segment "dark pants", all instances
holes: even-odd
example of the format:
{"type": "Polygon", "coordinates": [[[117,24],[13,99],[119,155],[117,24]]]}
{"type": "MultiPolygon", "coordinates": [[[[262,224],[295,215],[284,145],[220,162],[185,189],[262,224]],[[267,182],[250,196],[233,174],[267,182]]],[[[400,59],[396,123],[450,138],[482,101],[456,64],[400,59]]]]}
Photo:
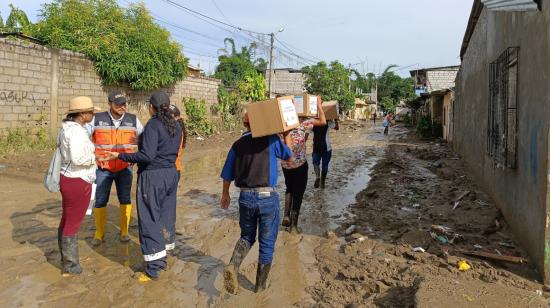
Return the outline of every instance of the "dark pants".
{"type": "Polygon", "coordinates": [[[271,264],[273,259],[276,239],[278,234],[280,217],[279,216],[279,195],[275,192],[270,192],[268,196],[263,196],[267,193],[249,192],[241,192],[239,198],[239,223],[241,230],[241,238],[247,242],[251,246],[255,243],[257,231],[259,233],[258,237],[259,243],[259,264],[271,264]]]}
{"type": "Polygon", "coordinates": [[[389,130],[389,126],[385,126],[384,129],[384,134],[388,134],[389,130]]]}
{"type": "Polygon", "coordinates": [[[105,207],[108,203],[113,181],[115,182],[117,192],[117,196],[120,204],[131,204],[131,189],[133,177],[132,168],[126,168],[116,173],[103,169],[98,168],[96,172],[96,185],[95,207],[100,208],[105,207]]]}
{"type": "Polygon", "coordinates": [[[308,176],[308,162],[297,168],[292,169],[288,169],[282,168],[285,180],[286,189],[286,193],[290,193],[292,198],[292,206],[291,211],[299,212],[300,211],[303,198],[306,189],[308,176]]]}
{"type": "Polygon", "coordinates": [[[328,172],[329,165],[332,155],[332,151],[333,150],[320,153],[312,153],[312,161],[313,165],[317,167],[322,166],[322,174],[326,176],[328,172]]]}
{"type": "Polygon", "coordinates": [[[160,270],[166,268],[166,249],[175,244],[176,199],[178,175],[174,167],[164,169],[146,170],[140,173],[138,177],[137,198],[137,210],[138,216],[139,236],[142,253],[146,262],[146,273],[151,277],[158,277],[160,270]]]}
{"type": "Polygon", "coordinates": [[[89,183],[80,178],[71,178],[60,175],[60,190],[62,197],[62,217],[59,226],[59,230],[63,236],[72,236],[76,235],[85,216],[86,211],[90,203],[92,188],[92,184],[89,183]]]}

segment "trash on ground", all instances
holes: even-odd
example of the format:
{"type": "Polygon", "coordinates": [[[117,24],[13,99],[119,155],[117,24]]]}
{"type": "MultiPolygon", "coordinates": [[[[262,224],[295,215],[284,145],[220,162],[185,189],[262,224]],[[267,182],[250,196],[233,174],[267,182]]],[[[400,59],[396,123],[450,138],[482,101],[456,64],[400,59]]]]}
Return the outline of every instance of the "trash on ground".
{"type": "Polygon", "coordinates": [[[425,249],[421,247],[416,247],[412,249],[414,250],[412,251],[416,252],[420,252],[424,253],[425,251],[425,249]]]}
{"type": "Polygon", "coordinates": [[[457,266],[460,271],[466,271],[472,268],[471,267],[467,262],[467,261],[464,260],[460,260],[457,265],[457,266]]]}
{"type": "Polygon", "coordinates": [[[356,227],[355,225],[352,225],[345,230],[345,235],[349,235],[353,233],[355,231],[356,227]]]}
{"type": "Polygon", "coordinates": [[[500,242],[499,245],[507,248],[515,248],[515,245],[512,243],[508,241],[504,242],[500,242]]]}
{"type": "Polygon", "coordinates": [[[454,210],[459,207],[460,203],[459,201],[455,201],[453,206],[452,210],[454,210]]]}
{"type": "Polygon", "coordinates": [[[470,191],[466,191],[464,192],[452,201],[456,202],[459,201],[460,201],[469,194],[470,194],[470,191]]]}
{"type": "Polygon", "coordinates": [[[480,244],[476,244],[475,243],[474,248],[479,249],[483,249],[483,246],[479,245],[480,244]]]}
{"type": "Polygon", "coordinates": [[[465,255],[477,257],[494,261],[498,261],[512,263],[528,263],[528,260],[521,257],[509,256],[504,256],[496,254],[486,252],[472,251],[466,251],[460,250],[456,252],[458,252],[465,255]]]}

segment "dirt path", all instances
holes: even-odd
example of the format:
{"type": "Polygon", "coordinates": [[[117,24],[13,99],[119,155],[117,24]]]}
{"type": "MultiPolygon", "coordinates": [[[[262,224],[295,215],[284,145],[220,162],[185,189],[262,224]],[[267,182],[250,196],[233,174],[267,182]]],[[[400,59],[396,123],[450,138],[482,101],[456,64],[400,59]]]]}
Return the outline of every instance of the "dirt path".
{"type": "MultiPolygon", "coordinates": [[[[241,293],[235,297],[223,291],[221,270],[228,261],[239,233],[236,197],[238,191],[232,191],[233,201],[229,212],[218,208],[221,183],[218,175],[229,145],[236,136],[219,136],[212,142],[193,142],[184,161],[184,171],[179,190],[177,228],[178,233],[176,255],[169,259],[169,270],[163,273],[160,280],[146,285],[138,284],[131,276],[140,269],[142,260],[137,237],[136,221],[132,219],[131,244],[120,244],[117,240],[117,206],[109,206],[106,244],[94,250],[90,244],[93,233],[93,220],[87,217],[80,232],[80,255],[84,273],[80,277],[62,278],[59,274],[59,258],[56,241],[56,229],[60,215],[59,195],[47,193],[40,183],[50,155],[42,153],[17,157],[7,157],[0,161],[0,190],[2,211],[0,215],[0,265],[4,270],[5,279],[0,281],[0,295],[7,306],[75,306],[92,307],[199,306],[243,307],[254,306],[281,307],[295,304],[310,306],[318,300],[309,292],[321,279],[315,254],[329,230],[341,230],[340,225],[354,218],[347,205],[355,203],[355,195],[367,186],[371,169],[383,156],[387,141],[380,133],[361,123],[350,123],[334,136],[334,152],[329,185],[324,191],[307,190],[300,222],[305,232],[299,236],[292,236],[282,230],[279,235],[269,290],[259,295],[253,293],[258,248],[257,244],[242,264],[241,293]]],[[[397,129],[391,138],[398,138],[405,132],[397,129]]],[[[313,187],[313,178],[311,173],[308,187],[313,187]]],[[[279,187],[283,193],[282,175],[279,187]]]]}
{"type": "Polygon", "coordinates": [[[460,158],[451,153],[445,145],[411,139],[402,139],[389,145],[385,156],[374,169],[370,186],[356,196],[356,202],[352,207],[353,219],[342,224],[342,228],[329,235],[315,251],[322,279],[309,289],[317,306],[330,307],[501,307],[548,307],[550,303],[549,289],[536,282],[537,275],[533,266],[528,263],[516,264],[466,256],[464,251],[489,253],[528,258],[509,232],[505,222],[489,197],[477,188],[472,179],[468,177],[460,158]],[[462,272],[457,269],[460,260],[465,260],[471,268],[462,272]]]}

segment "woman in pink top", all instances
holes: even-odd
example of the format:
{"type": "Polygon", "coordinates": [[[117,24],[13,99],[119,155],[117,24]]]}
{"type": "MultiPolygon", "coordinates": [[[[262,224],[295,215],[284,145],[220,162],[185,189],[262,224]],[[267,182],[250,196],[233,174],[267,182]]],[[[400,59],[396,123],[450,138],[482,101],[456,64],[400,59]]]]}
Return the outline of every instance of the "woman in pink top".
{"type": "Polygon", "coordinates": [[[297,227],[299,214],[304,193],[306,189],[308,176],[308,165],[306,157],[306,144],[308,137],[314,126],[322,126],[326,125],[325,115],[321,105],[323,101],[319,98],[317,102],[317,108],[319,112],[319,119],[300,117],[300,125],[289,133],[292,141],[292,145],[291,149],[295,160],[288,162],[282,162],[282,168],[285,179],[286,190],[285,199],[285,210],[282,225],[286,227],[290,227],[291,232],[301,233],[301,229],[297,227]]]}

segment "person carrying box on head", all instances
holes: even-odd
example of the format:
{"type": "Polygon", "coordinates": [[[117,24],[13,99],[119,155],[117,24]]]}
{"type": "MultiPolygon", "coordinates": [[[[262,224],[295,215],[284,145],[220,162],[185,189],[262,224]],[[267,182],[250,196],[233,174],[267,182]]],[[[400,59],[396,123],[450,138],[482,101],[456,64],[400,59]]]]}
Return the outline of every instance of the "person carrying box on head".
{"type": "MultiPolygon", "coordinates": [[[[96,173],[96,191],[94,211],[94,217],[96,229],[92,244],[97,247],[104,242],[107,214],[107,207],[113,181],[115,182],[118,200],[120,204],[119,212],[120,242],[128,242],[130,238],[128,232],[132,206],[131,199],[131,191],[133,176],[132,164],[117,159],[110,161],[98,161],[98,167],[96,173]]],[[[137,138],[143,132],[143,127],[136,115],[127,112],[127,99],[121,92],[115,91],[108,95],[109,111],[94,114],[94,119],[87,126],[98,154],[108,151],[123,153],[134,153],[137,149],[137,138]]]]}
{"type": "Polygon", "coordinates": [[[300,117],[300,123],[298,127],[290,131],[291,145],[290,147],[294,156],[294,160],[290,162],[282,162],[282,168],[285,179],[286,190],[285,197],[285,207],[282,225],[286,227],[290,227],[291,232],[301,233],[301,229],[298,226],[298,219],[304,194],[306,189],[308,176],[308,164],[306,156],[306,143],[309,135],[315,126],[326,126],[325,114],[322,105],[322,101],[320,97],[317,100],[318,119],[314,118],[300,117]]]}
{"type": "Polygon", "coordinates": [[[265,289],[268,275],[272,264],[279,223],[279,197],[276,189],[278,173],[277,159],[288,161],[292,160],[292,152],[288,146],[290,139],[287,133],[284,134],[285,144],[278,135],[269,135],[253,139],[247,113],[243,117],[243,122],[247,130],[232,146],[227,156],[221,175],[223,182],[223,188],[221,202],[221,209],[228,209],[230,202],[229,190],[232,180],[240,188],[239,203],[239,223],[241,230],[241,236],[235,246],[230,262],[224,269],[224,284],[227,291],[236,295],[239,289],[238,280],[239,267],[256,240],[257,233],[260,246],[256,280],[255,292],[259,292],[265,289]]]}

